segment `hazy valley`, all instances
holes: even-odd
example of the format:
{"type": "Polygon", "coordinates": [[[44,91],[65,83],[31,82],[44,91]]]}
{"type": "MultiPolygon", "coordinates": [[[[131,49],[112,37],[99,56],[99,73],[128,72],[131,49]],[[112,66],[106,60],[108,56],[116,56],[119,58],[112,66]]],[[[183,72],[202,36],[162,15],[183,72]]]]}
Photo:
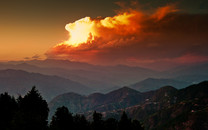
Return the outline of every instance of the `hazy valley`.
{"type": "MultiPolygon", "coordinates": [[[[41,76],[46,76],[48,81],[40,80],[43,82],[47,82],[52,81],[56,82],[56,79],[53,80],[49,78],[57,78],[65,80],[70,80],[71,82],[75,82],[85,87],[85,89],[81,89],[80,92],[75,90],[76,85],[70,85],[68,82],[64,84],[52,83],[52,86],[50,84],[44,83],[46,85],[38,85],[40,84],[38,80],[29,82],[19,81],[19,84],[23,84],[25,83],[28,85],[22,85],[23,88],[19,88],[22,90],[17,91],[16,94],[24,92],[29,89],[24,90],[24,87],[35,86],[42,88],[46,87],[53,87],[53,85],[57,85],[62,88],[67,90],[69,92],[74,92],[86,95],[87,94],[97,92],[106,93],[124,86],[128,86],[142,92],[147,91],[154,90],[159,88],[163,86],[170,85],[175,87],[178,89],[183,88],[194,83],[198,83],[207,79],[208,79],[208,69],[207,64],[200,64],[188,66],[183,66],[164,71],[157,71],[149,69],[138,67],[133,67],[121,65],[113,66],[97,66],[85,63],[77,62],[73,62],[65,60],[33,60],[31,61],[24,61],[8,62],[0,63],[0,69],[8,71],[1,71],[3,77],[4,73],[7,72],[8,76],[4,81],[6,83],[13,83],[8,80],[14,79],[18,84],[18,77],[22,76],[23,71],[25,71],[25,77],[36,76],[36,78],[41,78],[41,76]],[[17,71],[11,72],[14,70],[23,70],[21,71],[17,71]],[[11,69],[9,71],[6,69],[11,69]]],[[[57,92],[57,94],[52,94],[54,97],[62,93],[57,92]]],[[[44,95],[48,100],[48,95],[44,95]]],[[[48,93],[50,96],[50,89],[48,93]]],[[[2,92],[4,90],[2,87],[2,92]]],[[[65,90],[61,92],[66,92],[65,90]]],[[[8,86],[4,86],[5,88],[8,86]]]]}
{"type": "Polygon", "coordinates": [[[63,60],[35,60],[31,61],[4,62],[0,63],[0,93],[7,92],[15,96],[24,95],[34,86],[39,90],[44,99],[46,99],[50,110],[48,119],[50,121],[58,107],[64,106],[68,108],[70,112],[74,113],[84,114],[88,120],[92,120],[92,115],[94,111],[101,112],[104,120],[112,117],[118,120],[121,116],[122,112],[125,111],[130,118],[138,120],[142,122],[145,129],[158,129],[169,128],[182,129],[186,128],[199,127],[199,124],[203,124],[201,128],[208,128],[206,124],[208,111],[207,104],[208,82],[201,82],[208,80],[208,69],[207,64],[199,64],[191,66],[183,66],[164,71],[159,71],[138,67],[133,67],[121,65],[113,66],[99,66],[78,62],[74,62],[63,60]],[[197,121],[203,118],[203,121],[199,122],[197,121]],[[175,122],[178,125],[174,125],[175,122]]]}

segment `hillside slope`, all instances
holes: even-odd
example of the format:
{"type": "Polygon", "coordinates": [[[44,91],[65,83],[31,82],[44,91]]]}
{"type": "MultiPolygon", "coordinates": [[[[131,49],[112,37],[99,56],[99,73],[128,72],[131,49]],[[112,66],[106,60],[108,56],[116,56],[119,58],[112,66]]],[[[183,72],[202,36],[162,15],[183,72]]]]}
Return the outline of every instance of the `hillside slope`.
{"type": "Polygon", "coordinates": [[[13,95],[24,94],[32,88],[30,87],[36,86],[43,96],[48,101],[49,101],[54,97],[60,94],[67,92],[74,92],[82,94],[89,94],[92,90],[85,86],[79,83],[72,81],[68,79],[63,78],[56,76],[50,76],[37,73],[31,73],[24,71],[20,70],[16,70],[9,69],[5,70],[0,70],[0,93],[7,92],[11,93],[13,95]]]}

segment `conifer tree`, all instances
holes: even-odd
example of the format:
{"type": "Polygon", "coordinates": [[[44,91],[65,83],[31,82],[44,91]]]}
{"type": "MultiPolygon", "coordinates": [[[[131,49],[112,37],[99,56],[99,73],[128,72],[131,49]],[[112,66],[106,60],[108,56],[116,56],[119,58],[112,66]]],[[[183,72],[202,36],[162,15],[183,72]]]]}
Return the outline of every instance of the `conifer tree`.
{"type": "Polygon", "coordinates": [[[57,109],[54,116],[53,115],[52,120],[50,124],[50,129],[53,130],[72,130],[74,129],[74,125],[72,113],[71,113],[67,110],[69,109],[64,106],[58,108],[57,109]]]}
{"type": "Polygon", "coordinates": [[[11,129],[13,118],[14,120],[14,116],[16,112],[18,109],[17,103],[15,99],[9,95],[7,94],[9,93],[3,93],[5,94],[1,94],[0,97],[0,130],[5,130],[9,129],[7,130],[11,129]]]}
{"type": "Polygon", "coordinates": [[[118,124],[118,130],[131,130],[131,119],[129,119],[126,113],[124,112],[126,111],[124,111],[118,124]]]}
{"type": "Polygon", "coordinates": [[[19,111],[17,113],[15,117],[15,124],[14,128],[17,130],[46,130],[47,128],[47,121],[49,109],[46,100],[44,100],[36,88],[37,87],[34,87],[23,97],[20,96],[18,100],[19,107],[19,111]]]}

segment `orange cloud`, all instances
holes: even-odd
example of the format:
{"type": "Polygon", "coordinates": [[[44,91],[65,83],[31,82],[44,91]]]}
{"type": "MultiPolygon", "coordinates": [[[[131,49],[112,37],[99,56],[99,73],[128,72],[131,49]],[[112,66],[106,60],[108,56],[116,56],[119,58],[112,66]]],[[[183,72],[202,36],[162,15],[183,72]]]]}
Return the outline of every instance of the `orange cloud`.
{"type": "Polygon", "coordinates": [[[167,6],[158,8],[154,13],[150,14],[146,14],[145,12],[129,9],[129,11],[121,12],[113,17],[100,18],[93,19],[89,17],[83,18],[72,23],[67,24],[65,28],[69,32],[69,36],[68,40],[58,44],[49,50],[46,54],[48,58],[69,59],[69,60],[93,63],[96,64],[119,64],[125,62],[133,62],[128,59],[136,59],[142,61],[148,61],[147,63],[160,59],[174,58],[179,57],[188,53],[198,53],[198,52],[202,53],[201,46],[204,48],[207,44],[206,43],[207,39],[205,35],[207,31],[202,31],[207,29],[203,27],[207,20],[206,16],[195,17],[196,21],[192,21],[189,19],[193,19],[193,16],[185,15],[174,14],[177,10],[175,5],[169,5],[167,6]],[[197,47],[201,48],[195,51],[191,48],[196,48],[197,47]],[[197,27],[193,26],[193,24],[197,24],[197,27]],[[191,51],[193,52],[186,52],[191,51]]]}
{"type": "Polygon", "coordinates": [[[118,38],[123,36],[125,37],[130,35],[134,35],[140,31],[140,22],[142,18],[142,14],[140,12],[132,11],[130,12],[125,12],[121,14],[119,14],[113,17],[108,17],[101,19],[102,18],[92,19],[90,17],[86,17],[76,21],[74,23],[70,23],[66,25],[66,29],[69,33],[69,39],[66,41],[57,45],[56,47],[64,44],[73,47],[77,47],[83,44],[90,44],[88,43],[95,44],[93,43],[97,40],[95,39],[101,39],[105,41],[108,41],[114,39],[118,39],[118,38]]]}
{"type": "Polygon", "coordinates": [[[170,5],[158,8],[157,11],[151,16],[157,20],[160,20],[164,18],[167,14],[177,12],[178,10],[177,8],[176,10],[176,5],[172,4],[173,5],[170,5]]]}

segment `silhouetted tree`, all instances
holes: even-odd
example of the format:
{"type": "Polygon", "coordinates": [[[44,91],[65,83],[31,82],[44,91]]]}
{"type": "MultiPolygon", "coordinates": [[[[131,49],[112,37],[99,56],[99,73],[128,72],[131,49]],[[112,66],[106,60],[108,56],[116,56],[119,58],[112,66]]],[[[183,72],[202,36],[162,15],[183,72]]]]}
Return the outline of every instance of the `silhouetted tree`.
{"type": "Polygon", "coordinates": [[[93,121],[91,126],[92,130],[103,130],[104,128],[104,123],[102,119],[102,114],[100,113],[96,113],[98,112],[94,111],[93,116],[93,121]]]}
{"type": "Polygon", "coordinates": [[[84,115],[80,115],[76,114],[73,118],[75,127],[75,130],[90,130],[90,125],[88,121],[86,119],[84,115]]]}
{"type": "Polygon", "coordinates": [[[131,130],[131,119],[129,119],[126,113],[124,112],[126,111],[124,111],[118,124],[118,130],[131,130]]]}
{"type": "Polygon", "coordinates": [[[104,128],[107,130],[116,130],[118,126],[118,121],[116,119],[112,118],[107,118],[109,119],[105,120],[104,124],[104,128]]]}
{"type": "Polygon", "coordinates": [[[14,128],[17,130],[43,130],[47,129],[47,123],[48,113],[49,111],[47,102],[44,100],[38,91],[34,86],[22,99],[21,95],[18,99],[19,109],[20,110],[16,113],[14,123],[14,128]]]}
{"type": "Polygon", "coordinates": [[[133,120],[132,123],[132,130],[144,130],[144,129],[141,125],[141,123],[137,120],[133,120]]]}
{"type": "MultiPolygon", "coordinates": [[[[47,103],[42,97],[38,91],[34,86],[24,97],[20,96],[16,100],[12,97],[6,93],[0,95],[0,130],[47,130],[48,128],[47,124],[48,112],[49,111],[47,103]]],[[[93,121],[90,123],[87,121],[84,115],[78,115],[77,113],[74,117],[69,111],[67,107],[62,106],[62,107],[57,108],[56,112],[52,118],[49,129],[52,130],[91,130],[144,130],[138,120],[133,120],[132,123],[124,111],[119,122],[113,118],[109,118],[103,122],[102,118],[102,114],[94,111],[93,116],[93,121]]]]}
{"type": "Polygon", "coordinates": [[[67,130],[74,129],[74,127],[72,113],[70,113],[66,107],[63,106],[58,108],[57,109],[54,116],[53,115],[52,120],[50,124],[50,129],[53,130],[67,130]]]}
{"type": "Polygon", "coordinates": [[[5,94],[1,94],[0,97],[0,130],[7,130],[11,129],[12,123],[12,121],[16,112],[18,108],[17,103],[15,99],[9,95],[7,94],[9,93],[3,93],[5,94]]]}

